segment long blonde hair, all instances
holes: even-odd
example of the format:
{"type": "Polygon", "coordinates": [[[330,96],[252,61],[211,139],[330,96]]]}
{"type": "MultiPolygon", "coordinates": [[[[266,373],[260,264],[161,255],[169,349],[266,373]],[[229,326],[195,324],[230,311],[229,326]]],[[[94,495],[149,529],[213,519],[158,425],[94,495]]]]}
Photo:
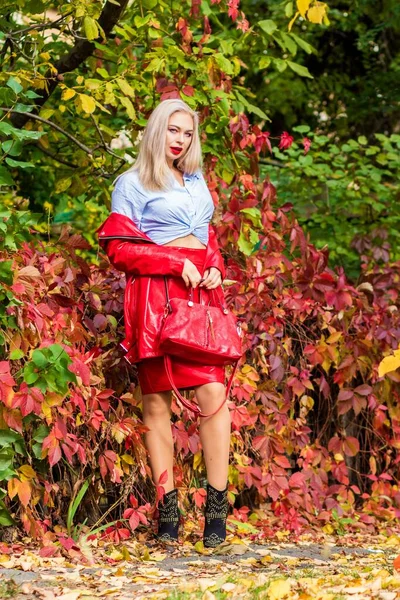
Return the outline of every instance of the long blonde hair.
{"type": "Polygon", "coordinates": [[[201,148],[198,127],[198,114],[188,106],[182,99],[167,99],[160,103],[151,114],[142,137],[137,158],[133,166],[124,173],[137,169],[141,185],[150,190],[157,190],[168,189],[171,184],[171,171],[166,160],[166,150],[165,145],[169,119],[175,112],[187,112],[193,119],[193,133],[190,146],[187,152],[182,158],[175,161],[176,167],[182,171],[191,174],[195,172],[201,167],[202,161],[201,148]]]}

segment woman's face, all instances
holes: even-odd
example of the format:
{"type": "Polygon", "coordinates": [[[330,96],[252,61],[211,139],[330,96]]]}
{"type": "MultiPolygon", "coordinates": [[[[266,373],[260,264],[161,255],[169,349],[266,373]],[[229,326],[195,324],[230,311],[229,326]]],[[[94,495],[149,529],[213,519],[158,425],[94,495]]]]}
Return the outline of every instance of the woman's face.
{"type": "Polygon", "coordinates": [[[174,160],[185,155],[189,148],[192,140],[194,124],[191,115],[185,112],[176,112],[169,117],[169,119],[166,137],[166,158],[169,165],[172,166],[174,160]]]}

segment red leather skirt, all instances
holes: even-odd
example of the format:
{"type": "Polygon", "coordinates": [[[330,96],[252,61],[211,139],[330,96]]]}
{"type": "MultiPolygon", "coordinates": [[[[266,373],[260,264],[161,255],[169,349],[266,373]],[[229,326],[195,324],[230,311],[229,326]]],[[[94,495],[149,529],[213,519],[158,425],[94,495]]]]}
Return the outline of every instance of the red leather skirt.
{"type": "MultiPolygon", "coordinates": [[[[225,383],[225,370],[224,366],[207,365],[186,361],[176,358],[171,359],[174,382],[179,389],[184,389],[191,388],[208,383],[216,382],[225,383]]],[[[147,394],[166,391],[171,389],[168,377],[165,370],[164,361],[164,356],[145,359],[137,363],[139,383],[141,388],[142,394],[147,394]]],[[[172,277],[168,279],[168,287],[170,298],[188,298],[189,292],[182,278],[172,277]]],[[[206,249],[191,249],[187,248],[187,258],[195,264],[201,274],[203,274],[203,267],[206,254],[206,249]]],[[[194,290],[194,302],[199,302],[199,287],[194,290]]],[[[202,287],[200,294],[207,300],[209,291],[202,287]]]]}

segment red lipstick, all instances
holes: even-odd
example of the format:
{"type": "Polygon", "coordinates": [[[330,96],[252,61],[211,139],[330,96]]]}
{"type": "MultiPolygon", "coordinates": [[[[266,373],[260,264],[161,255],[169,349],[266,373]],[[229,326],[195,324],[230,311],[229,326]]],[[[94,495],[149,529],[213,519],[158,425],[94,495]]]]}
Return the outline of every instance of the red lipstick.
{"type": "Polygon", "coordinates": [[[182,152],[182,148],[175,147],[171,147],[171,151],[176,155],[180,154],[182,152]]]}

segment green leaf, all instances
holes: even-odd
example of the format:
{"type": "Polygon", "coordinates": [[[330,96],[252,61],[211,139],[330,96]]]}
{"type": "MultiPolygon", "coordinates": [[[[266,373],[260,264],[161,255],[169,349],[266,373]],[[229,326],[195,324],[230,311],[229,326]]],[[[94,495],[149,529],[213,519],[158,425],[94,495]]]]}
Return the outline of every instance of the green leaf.
{"type": "Polygon", "coordinates": [[[357,139],[358,143],[361,145],[367,145],[368,141],[366,137],[364,136],[359,136],[357,139]]]}
{"type": "Polygon", "coordinates": [[[243,103],[246,109],[250,112],[257,115],[258,116],[262,119],[270,121],[269,117],[268,117],[264,111],[263,111],[258,107],[252,104],[241,94],[236,89],[235,91],[236,95],[239,101],[243,103]]]}
{"type": "Polygon", "coordinates": [[[31,162],[17,161],[11,158],[7,157],[6,158],[6,163],[13,167],[24,168],[29,168],[34,167],[36,166],[32,163],[31,162]]]}
{"type": "Polygon", "coordinates": [[[278,28],[275,22],[272,20],[266,19],[268,20],[263,20],[258,22],[258,24],[264,32],[265,32],[269,35],[272,35],[278,28]]]}
{"type": "Polygon", "coordinates": [[[297,35],[292,32],[289,35],[293,38],[299,47],[300,47],[307,52],[306,53],[310,54],[314,52],[316,52],[316,50],[311,44],[307,43],[304,39],[297,35]]]}
{"type": "Polygon", "coordinates": [[[10,77],[6,83],[6,85],[10,88],[17,94],[18,94],[23,91],[23,87],[14,77],[10,76],[10,77]]]}
{"type": "Polygon", "coordinates": [[[220,53],[214,53],[213,58],[220,70],[229,75],[232,75],[234,71],[232,63],[222,54],[220,53]]]}
{"type": "Polygon", "coordinates": [[[12,260],[7,260],[9,261],[0,261],[0,282],[2,282],[8,285],[12,285],[13,281],[12,260]]]}
{"type": "Polygon", "coordinates": [[[10,360],[16,360],[20,359],[24,356],[24,352],[20,349],[14,349],[10,354],[10,360]]]}
{"type": "Polygon", "coordinates": [[[16,133],[18,131],[8,123],[4,121],[0,121],[0,132],[5,134],[7,135],[11,135],[16,133]]]}
{"type": "Polygon", "coordinates": [[[70,502],[68,510],[67,519],[67,530],[70,535],[71,533],[72,527],[75,514],[83,498],[87,491],[90,484],[90,478],[88,478],[83,484],[75,498],[70,502]]]}
{"type": "Polygon", "coordinates": [[[283,32],[280,32],[281,37],[285,47],[294,56],[297,52],[297,46],[293,39],[287,34],[283,32]]]}
{"type": "Polygon", "coordinates": [[[241,209],[240,212],[247,216],[252,222],[253,225],[257,227],[262,227],[261,216],[261,210],[255,207],[250,207],[252,208],[241,209]]]}
{"type": "Polygon", "coordinates": [[[83,21],[83,25],[86,37],[88,40],[92,41],[98,38],[99,36],[99,31],[97,23],[93,18],[87,15],[86,14],[83,21]]]}
{"type": "Polygon", "coordinates": [[[307,77],[313,79],[313,77],[310,73],[308,69],[302,65],[295,63],[291,61],[286,61],[289,67],[296,73],[303,77],[307,77]]]}
{"type": "Polygon", "coordinates": [[[48,359],[46,357],[43,352],[39,349],[35,349],[32,353],[32,361],[38,368],[42,369],[48,365],[49,363],[48,359]]]}
{"type": "Polygon", "coordinates": [[[6,508],[3,502],[0,502],[0,525],[5,527],[10,526],[14,524],[14,521],[10,514],[6,508]]]}
{"type": "Polygon", "coordinates": [[[2,148],[4,152],[9,154],[12,156],[17,156],[21,154],[23,148],[22,143],[18,140],[5,140],[1,145],[2,148]]]}
{"type": "Polygon", "coordinates": [[[293,2],[291,1],[285,5],[285,15],[287,18],[291,18],[293,14],[293,2]]]}
{"type": "Polygon", "coordinates": [[[0,186],[10,186],[14,185],[14,181],[10,173],[7,168],[1,165],[0,166],[0,186]]]}

